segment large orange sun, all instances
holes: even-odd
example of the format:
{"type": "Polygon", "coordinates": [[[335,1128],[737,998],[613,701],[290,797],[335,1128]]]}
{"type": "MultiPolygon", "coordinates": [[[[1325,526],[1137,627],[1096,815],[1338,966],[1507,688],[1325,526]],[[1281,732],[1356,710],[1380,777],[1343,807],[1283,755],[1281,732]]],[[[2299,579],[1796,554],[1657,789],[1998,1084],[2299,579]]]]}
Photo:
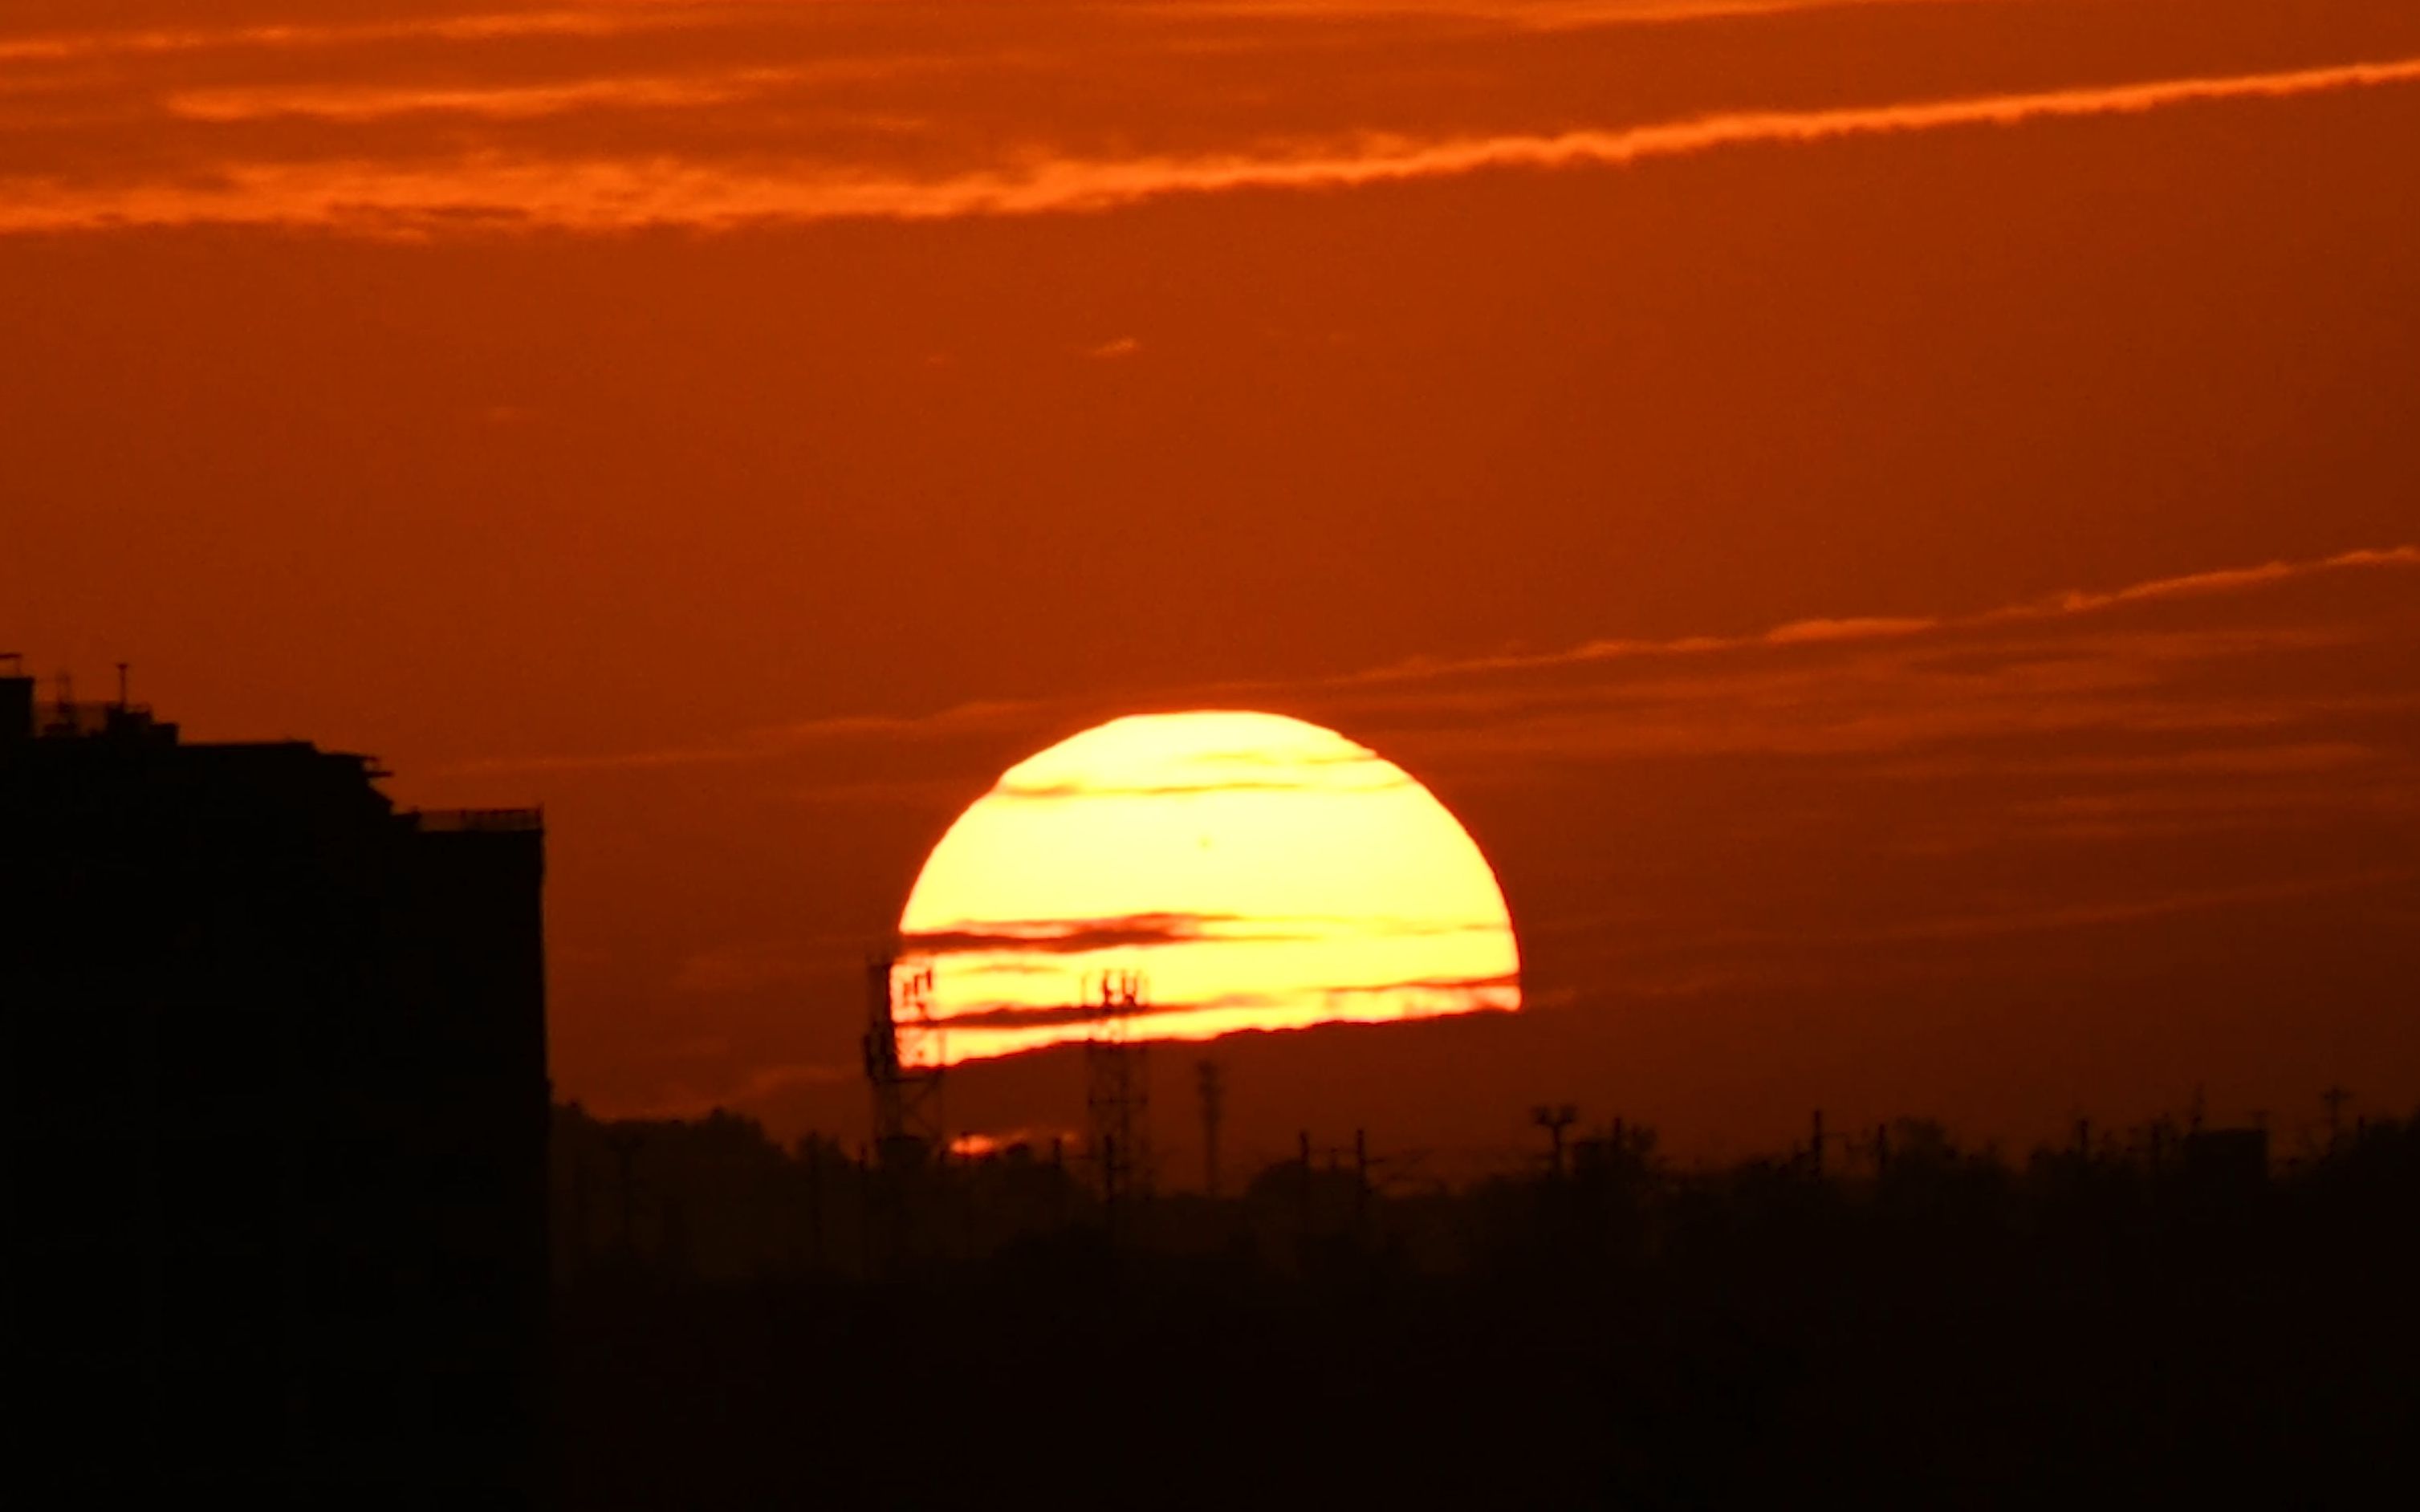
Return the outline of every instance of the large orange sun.
{"type": "Polygon", "coordinates": [[[1290,717],[1246,712],[1198,712],[1124,717],[1079,733],[1013,767],[954,823],[929,857],[903,912],[902,964],[933,967],[932,1031],[907,1036],[904,1057],[937,1065],[1011,1054],[1094,1035],[1086,981],[1110,970],[1144,973],[1149,1009],[1127,1026],[1129,1037],[1188,1040],[1340,1021],[1391,1021],[1519,1007],[1518,951],[1500,887],[1476,844],[1440,802],[1404,771],[1336,733],[1290,717]]]}

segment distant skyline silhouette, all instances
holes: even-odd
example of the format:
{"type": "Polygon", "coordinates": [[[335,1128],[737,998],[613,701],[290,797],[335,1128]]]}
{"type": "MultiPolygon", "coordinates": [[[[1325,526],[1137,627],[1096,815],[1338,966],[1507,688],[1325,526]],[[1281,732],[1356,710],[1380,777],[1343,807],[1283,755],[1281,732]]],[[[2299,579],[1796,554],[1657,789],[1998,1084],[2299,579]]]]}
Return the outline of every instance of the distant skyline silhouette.
{"type": "MultiPolygon", "coordinates": [[[[2410,294],[2420,254],[2420,9],[2405,0],[1305,1],[1294,4],[490,0],[17,0],[0,25],[0,646],[105,700],[116,671],[203,743],[297,739],[378,755],[401,806],[546,809],[551,1071],[558,1094],[607,1118],[750,1116],[783,1140],[861,1125],[861,981],[948,825],[1018,762],[1119,717],[1234,707],[1307,719],[1382,754],[1438,796],[1495,869],[1520,948],[1521,1012],[1233,1040],[1225,1139],[1235,1161],[1281,1159],[1307,1121],[1435,1149],[1502,1148],[1508,1113],[1575,1102],[1653,1125],[1674,1159],[1728,1162],[1785,1145],[1818,1105],[1847,1129],[1916,1114],[2011,1149],[2206,1105],[2309,1121],[2316,1090],[2341,1081],[2384,1116],[2420,1093],[2420,445],[2410,294]]],[[[970,1067],[949,1094],[962,1135],[1076,1123],[1075,1051],[970,1067]]],[[[1402,973],[1464,1001],[1505,991],[1498,970],[1402,973]]],[[[1159,1131],[1189,1170],[1191,1120],[1159,1131]]]]}

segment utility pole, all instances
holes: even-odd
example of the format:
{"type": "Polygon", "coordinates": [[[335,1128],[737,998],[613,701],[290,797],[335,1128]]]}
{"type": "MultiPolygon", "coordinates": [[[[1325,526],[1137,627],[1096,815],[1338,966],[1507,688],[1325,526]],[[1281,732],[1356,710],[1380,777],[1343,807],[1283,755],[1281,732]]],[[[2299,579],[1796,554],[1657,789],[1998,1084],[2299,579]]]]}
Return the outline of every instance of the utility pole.
{"type": "Polygon", "coordinates": [[[876,1274],[878,1262],[876,1246],[875,1158],[866,1144],[861,1143],[857,1150],[860,1276],[870,1279],[876,1274]]]}
{"type": "Polygon", "coordinates": [[[1566,1130],[1577,1120],[1578,1113],[1575,1104],[1539,1104],[1531,1109],[1532,1122],[1546,1131],[1551,1142],[1551,1174],[1556,1180],[1561,1180],[1565,1172],[1564,1149],[1566,1130]]]}
{"type": "Polygon", "coordinates": [[[2350,1099],[2350,1094],[2339,1085],[2331,1085],[2320,1096],[2327,1112],[2328,1148],[2331,1154],[2340,1148],[2342,1138],[2342,1115],[2344,1107],[2350,1099]]]}
{"type": "Polygon", "coordinates": [[[814,1273],[820,1276],[824,1269],[826,1256],[821,1140],[811,1132],[806,1141],[809,1236],[811,1263],[814,1273]]]}
{"type": "Polygon", "coordinates": [[[1368,1218],[1371,1196],[1370,1178],[1370,1160],[1365,1130],[1357,1128],[1355,1134],[1356,1186],[1355,1195],[1357,1233],[1366,1241],[1368,1234],[1368,1218]]]}
{"type": "Polygon", "coordinates": [[[1311,1135],[1306,1129],[1298,1132],[1297,1179],[1296,1183],[1298,1241],[1307,1242],[1312,1227],[1312,1177],[1311,1135]]]}
{"type": "Polygon", "coordinates": [[[1203,1135],[1204,1188],[1207,1196],[1215,1201],[1220,1195],[1219,1169],[1219,1140],[1225,1093],[1223,1072],[1216,1062],[1205,1058],[1197,1064],[1197,1082],[1203,1135]]]}
{"type": "Polygon", "coordinates": [[[634,1161],[644,1137],[634,1131],[618,1130],[607,1134],[606,1143],[616,1163],[619,1204],[619,1241],[621,1250],[626,1257],[635,1253],[635,1198],[636,1181],[634,1161]]]}
{"type": "Polygon", "coordinates": [[[1812,1111],[1808,1154],[1808,1162],[1811,1174],[1820,1179],[1823,1173],[1825,1134],[1823,1110],[1819,1108],[1812,1111]]]}
{"type": "Polygon", "coordinates": [[[570,1195],[569,1248],[573,1269],[577,1272],[585,1272],[590,1227],[589,1214],[589,1164],[575,1155],[572,1164],[572,1190],[570,1195]]]}
{"type": "Polygon", "coordinates": [[[1054,1134],[1050,1142],[1051,1191],[1054,1223],[1062,1229],[1067,1225],[1070,1197],[1065,1170],[1064,1137],[1054,1134]]]}

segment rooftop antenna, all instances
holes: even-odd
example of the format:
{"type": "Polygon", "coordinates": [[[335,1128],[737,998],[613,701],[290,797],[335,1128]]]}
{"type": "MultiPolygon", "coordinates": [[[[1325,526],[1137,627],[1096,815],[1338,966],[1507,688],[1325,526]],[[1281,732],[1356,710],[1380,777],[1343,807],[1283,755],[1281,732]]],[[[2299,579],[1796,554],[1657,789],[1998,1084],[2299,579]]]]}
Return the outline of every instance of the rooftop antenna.
{"type": "Polygon", "coordinates": [[[130,678],[131,663],[122,660],[116,663],[117,677],[117,706],[122,712],[130,707],[130,678]]]}
{"type": "Polygon", "coordinates": [[[938,1028],[932,1016],[933,973],[931,967],[903,968],[888,955],[869,959],[866,968],[868,1026],[861,1041],[863,1064],[873,1102],[874,1155],[885,1166],[917,1164],[942,1145],[941,1069],[938,1028]],[[917,1038],[911,1049],[931,1042],[935,1054],[911,1065],[902,1053],[903,1027],[917,1038]]]}
{"type": "Polygon", "coordinates": [[[2342,1139],[2342,1115],[2344,1107],[2352,1095],[2339,1085],[2332,1085],[2321,1093],[2321,1100],[2326,1108],[2328,1131],[2328,1148],[2332,1152],[2340,1147],[2342,1139]]]}
{"type": "Polygon", "coordinates": [[[1551,1141],[1551,1173],[1559,1180],[1564,1175],[1565,1165],[1564,1156],[1565,1130],[1577,1121],[1578,1114],[1575,1104],[1565,1103],[1554,1105],[1543,1104],[1531,1108],[1532,1122],[1546,1130],[1551,1141]]]}
{"type": "Polygon", "coordinates": [[[1097,998],[1088,990],[1086,996],[1097,1027],[1086,1044],[1087,1106],[1102,1194],[1114,1226],[1122,1201],[1147,1193],[1151,1184],[1151,1153],[1148,1126],[1149,1100],[1146,1046],[1133,1037],[1132,1019],[1148,1006],[1147,982],[1140,971],[1113,971],[1098,978],[1097,998]]]}
{"type": "Polygon", "coordinates": [[[867,1027],[861,1039],[862,1062],[871,1096],[873,1142],[860,1169],[862,1197],[861,1255],[869,1275],[882,1265],[906,1259],[913,1240],[912,1199],[923,1184],[914,1175],[946,1151],[941,1103],[942,1061],[931,1009],[934,974],[929,966],[906,968],[886,953],[866,962],[867,1027]],[[916,1036],[903,1055],[903,1036],[916,1036]]]}

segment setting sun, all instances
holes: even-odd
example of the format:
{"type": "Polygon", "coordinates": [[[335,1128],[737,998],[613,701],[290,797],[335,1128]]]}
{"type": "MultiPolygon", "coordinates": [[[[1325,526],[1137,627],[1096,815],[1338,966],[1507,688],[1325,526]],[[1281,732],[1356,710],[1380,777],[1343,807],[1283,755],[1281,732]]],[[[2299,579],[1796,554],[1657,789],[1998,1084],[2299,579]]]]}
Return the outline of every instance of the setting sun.
{"type": "Polygon", "coordinates": [[[1501,891],[1479,848],[1439,800],[1402,769],[1329,730],[1268,713],[1199,712],[1120,718],[1068,739],[1015,766],[954,823],[925,864],[901,919],[905,962],[934,966],[933,1031],[903,1047],[910,1057],[939,1063],[995,1057],[1090,1036],[1083,980],[1105,970],[1141,970],[1150,981],[1149,1014],[1132,1028],[1140,1038],[1199,1040],[1241,1030],[1294,1028],[1325,1022],[1401,1020],[1519,1007],[1518,954],[1501,891]]]}

